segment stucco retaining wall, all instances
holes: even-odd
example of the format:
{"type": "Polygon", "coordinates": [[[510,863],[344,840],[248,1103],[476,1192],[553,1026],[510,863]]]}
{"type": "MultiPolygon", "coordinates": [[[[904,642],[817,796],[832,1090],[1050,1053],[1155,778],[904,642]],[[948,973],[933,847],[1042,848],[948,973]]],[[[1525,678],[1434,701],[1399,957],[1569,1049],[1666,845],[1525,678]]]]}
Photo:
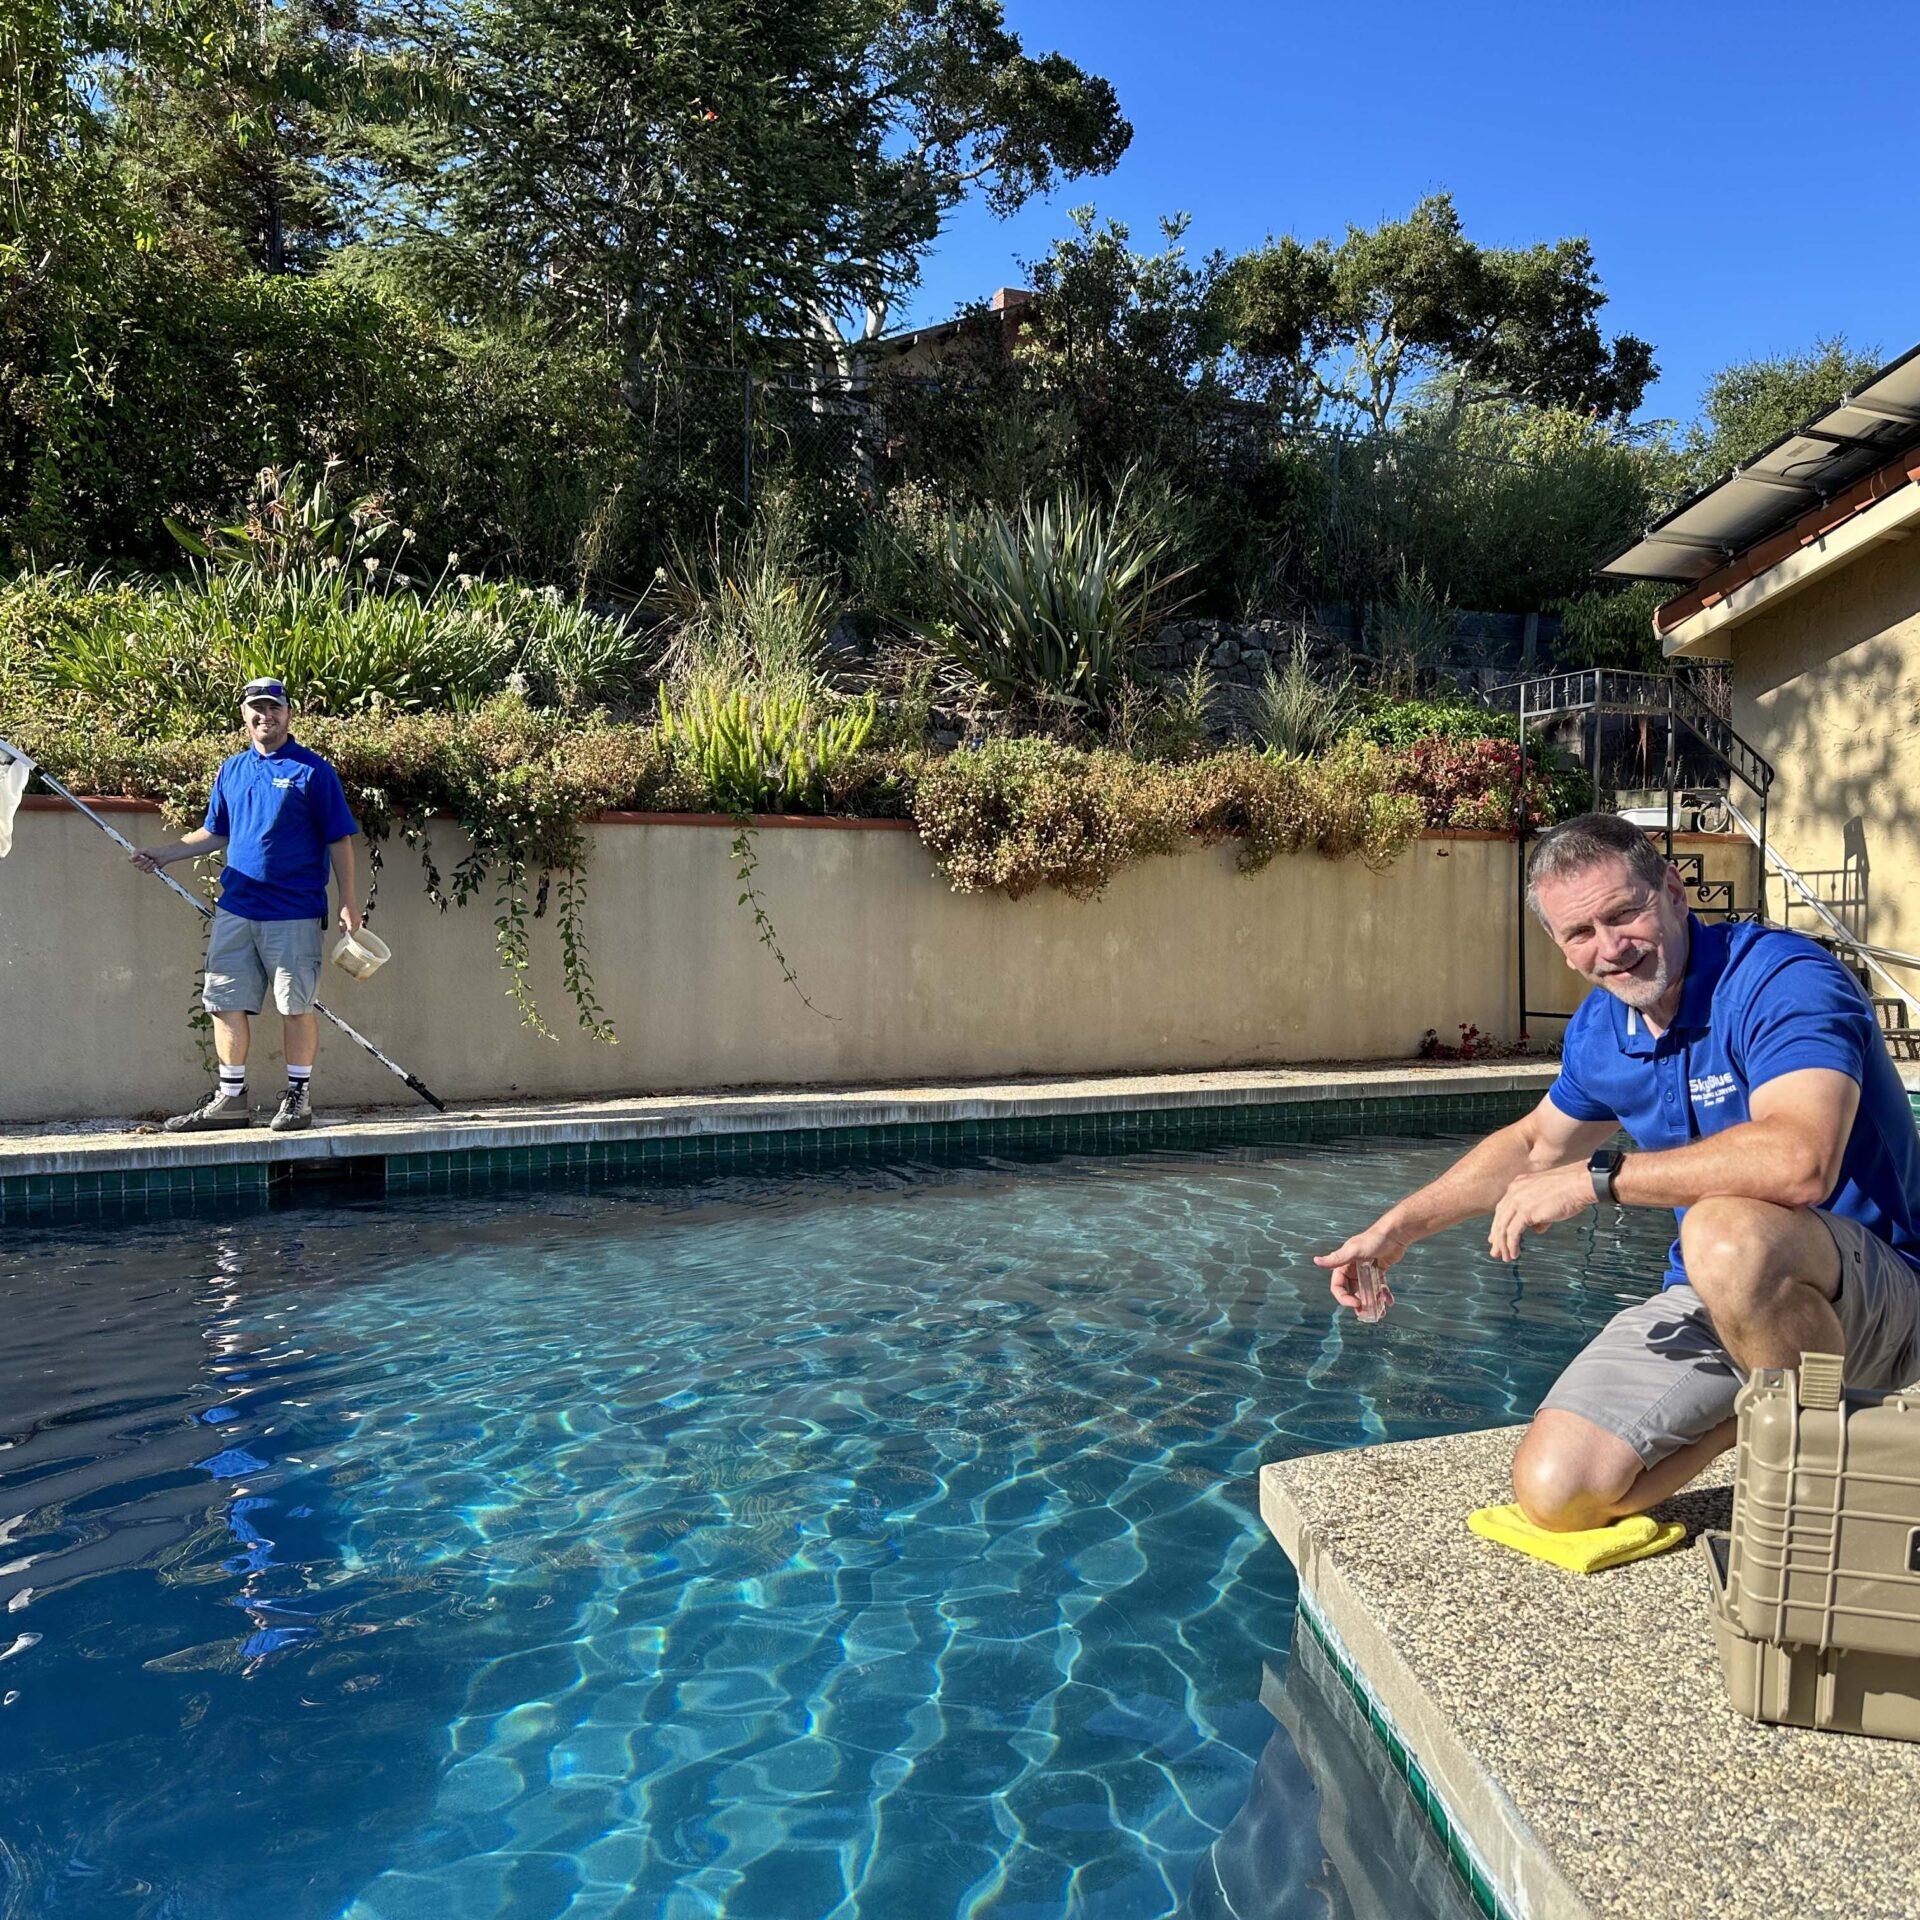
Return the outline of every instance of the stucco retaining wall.
{"type": "MultiPolygon", "coordinates": [[[[559,1038],[549,1041],[519,1024],[494,953],[491,904],[435,912],[406,849],[390,849],[375,924],[397,957],[368,983],[325,968],[322,998],[449,1100],[762,1085],[898,1083],[930,1078],[1184,1069],[1406,1057],[1430,1026],[1450,1040],[1463,1020],[1502,1037],[1514,1033],[1515,848],[1503,839],[1423,837],[1386,870],[1299,855],[1248,878],[1235,871],[1232,846],[1201,848],[1127,869],[1098,902],[954,894],[912,831],[764,828],[756,883],[816,1014],[783,981],[738,901],[727,830],[692,825],[602,824],[589,832],[587,928],[596,989],[621,1041],[597,1044],[573,1025],[552,918],[535,923],[532,985],[559,1038]]],[[[188,1018],[202,924],[75,813],[28,807],[0,877],[0,1121],[76,1118],[178,1108],[206,1078],[188,1018]]],[[[412,1100],[395,1081],[324,1025],[316,1088],[320,1105],[412,1100]]],[[[1571,1008],[1577,984],[1537,928],[1530,934],[1531,1004],[1571,1008]]],[[[255,1093],[276,1087],[279,1021],[267,1018],[256,1042],[255,1093]]],[[[114,820],[137,843],[162,837],[155,815],[120,812],[114,820]]],[[[433,848],[441,872],[451,871],[462,842],[443,822],[433,848]]]]}

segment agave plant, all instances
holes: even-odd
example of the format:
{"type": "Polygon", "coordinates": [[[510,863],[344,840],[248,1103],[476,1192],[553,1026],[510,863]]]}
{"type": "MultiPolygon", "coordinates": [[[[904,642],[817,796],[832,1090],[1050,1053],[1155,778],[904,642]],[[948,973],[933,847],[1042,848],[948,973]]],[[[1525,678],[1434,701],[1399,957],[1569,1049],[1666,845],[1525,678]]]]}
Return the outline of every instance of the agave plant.
{"type": "Polygon", "coordinates": [[[944,619],[916,630],[939,646],[997,702],[1059,704],[1095,720],[1107,716],[1151,629],[1175,608],[1172,588],[1190,569],[1169,566],[1174,538],[1147,523],[1122,495],[1109,506],[1071,486],[1050,497],[1026,500],[1015,512],[982,512],[949,522],[942,557],[948,607],[944,619]]]}

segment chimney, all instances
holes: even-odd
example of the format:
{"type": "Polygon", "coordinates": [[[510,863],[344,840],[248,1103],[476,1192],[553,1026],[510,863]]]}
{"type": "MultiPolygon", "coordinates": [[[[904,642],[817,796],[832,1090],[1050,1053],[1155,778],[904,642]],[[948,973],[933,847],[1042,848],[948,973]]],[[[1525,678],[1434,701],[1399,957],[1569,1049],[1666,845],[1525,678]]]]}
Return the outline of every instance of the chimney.
{"type": "Polygon", "coordinates": [[[991,309],[996,313],[1006,313],[1025,306],[1031,302],[1033,295],[1029,289],[1001,287],[992,294],[991,309]]]}

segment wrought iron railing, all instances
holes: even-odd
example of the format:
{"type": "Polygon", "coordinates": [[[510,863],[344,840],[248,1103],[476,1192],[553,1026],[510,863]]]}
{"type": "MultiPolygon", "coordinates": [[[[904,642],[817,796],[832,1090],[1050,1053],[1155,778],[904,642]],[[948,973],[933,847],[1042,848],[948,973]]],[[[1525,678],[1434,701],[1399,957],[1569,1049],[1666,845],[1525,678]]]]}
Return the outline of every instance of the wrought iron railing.
{"type": "Polygon", "coordinates": [[[1767,920],[1767,865],[1765,827],[1774,771],[1770,763],[1692,688],[1675,677],[1601,668],[1566,670],[1518,683],[1513,689],[1520,754],[1520,779],[1516,787],[1516,828],[1521,844],[1521,911],[1515,954],[1522,1036],[1535,1018],[1565,1019],[1564,1013],[1528,1006],[1524,895],[1528,826],[1523,802],[1535,728],[1570,719],[1581,725],[1584,761],[1594,786],[1594,806],[1611,808],[1619,797],[1607,789],[1603,765],[1605,722],[1611,717],[1637,721],[1642,743],[1653,722],[1664,723],[1661,757],[1661,819],[1646,823],[1682,876],[1696,911],[1729,920],[1767,920]],[[1708,873],[1703,853],[1676,849],[1674,837],[1707,812],[1747,825],[1747,817],[1734,802],[1736,790],[1744,787],[1758,816],[1757,843],[1758,894],[1748,899],[1733,879],[1708,873]],[[1691,741],[1692,777],[1682,781],[1683,745],[1691,741]],[[1680,803],[1684,789],[1695,789],[1691,817],[1680,803]],[[1712,797],[1703,809],[1696,791],[1704,786],[1712,797]]]}

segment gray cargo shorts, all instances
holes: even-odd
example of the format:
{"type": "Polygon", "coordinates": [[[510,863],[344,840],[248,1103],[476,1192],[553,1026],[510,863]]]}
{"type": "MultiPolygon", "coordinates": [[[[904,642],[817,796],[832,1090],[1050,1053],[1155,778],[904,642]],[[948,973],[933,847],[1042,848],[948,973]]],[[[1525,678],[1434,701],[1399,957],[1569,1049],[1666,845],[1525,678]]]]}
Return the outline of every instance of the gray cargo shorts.
{"type": "MultiPolygon", "coordinates": [[[[1735,1396],[1744,1377],[1715,1336],[1709,1313],[1691,1286],[1681,1284],[1622,1310],[1570,1364],[1543,1399],[1540,1410],[1570,1411],[1628,1442],[1645,1466],[1652,1466],[1733,1416],[1735,1396]]],[[[1816,1209],[1840,1254],[1840,1288],[1834,1303],[1844,1337],[1846,1386],[1864,1390],[1893,1389],[1920,1380],[1920,1276],[1885,1242],[1854,1220],[1816,1209]]]]}
{"type": "Polygon", "coordinates": [[[306,1014],[313,1009],[322,955],[323,927],[318,919],[255,921],[216,908],[206,956],[202,1004],[211,1013],[260,1013],[271,985],[274,1006],[283,1015],[306,1014]]]}

